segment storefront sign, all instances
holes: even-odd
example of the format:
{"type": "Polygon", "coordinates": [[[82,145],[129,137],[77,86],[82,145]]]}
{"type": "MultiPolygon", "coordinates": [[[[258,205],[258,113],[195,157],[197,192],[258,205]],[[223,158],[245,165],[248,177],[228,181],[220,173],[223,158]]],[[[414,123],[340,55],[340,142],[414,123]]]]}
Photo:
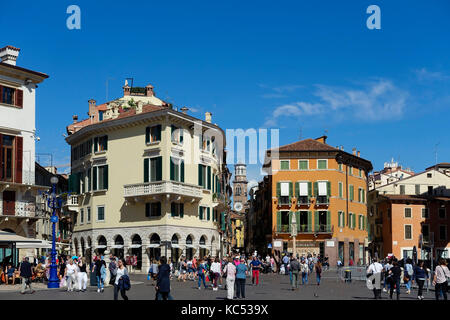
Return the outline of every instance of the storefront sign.
{"type": "Polygon", "coordinates": [[[335,245],[334,241],[326,241],[326,246],[329,247],[334,247],[335,245]]]}

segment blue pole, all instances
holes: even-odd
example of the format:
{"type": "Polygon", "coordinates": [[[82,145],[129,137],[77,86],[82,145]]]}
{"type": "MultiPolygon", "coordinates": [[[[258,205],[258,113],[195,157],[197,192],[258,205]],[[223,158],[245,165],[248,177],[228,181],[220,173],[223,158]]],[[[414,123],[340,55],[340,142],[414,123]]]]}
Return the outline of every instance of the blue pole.
{"type": "Polygon", "coordinates": [[[55,220],[56,214],[55,209],[56,211],[56,185],[52,183],[52,198],[51,202],[52,212],[52,244],[51,259],[50,274],[50,278],[48,282],[48,288],[59,288],[59,280],[57,276],[56,253],[56,229],[55,231],[56,225],[55,220]]]}

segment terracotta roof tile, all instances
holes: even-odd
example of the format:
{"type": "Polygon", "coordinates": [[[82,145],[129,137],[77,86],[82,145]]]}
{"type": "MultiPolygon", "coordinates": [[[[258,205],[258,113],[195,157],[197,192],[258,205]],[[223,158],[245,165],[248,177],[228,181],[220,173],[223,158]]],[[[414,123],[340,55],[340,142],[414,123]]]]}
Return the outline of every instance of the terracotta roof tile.
{"type": "Polygon", "coordinates": [[[309,138],[304,140],[298,141],[287,145],[281,146],[277,149],[280,151],[339,151],[339,150],[327,144],[322,143],[313,139],[309,138]]]}

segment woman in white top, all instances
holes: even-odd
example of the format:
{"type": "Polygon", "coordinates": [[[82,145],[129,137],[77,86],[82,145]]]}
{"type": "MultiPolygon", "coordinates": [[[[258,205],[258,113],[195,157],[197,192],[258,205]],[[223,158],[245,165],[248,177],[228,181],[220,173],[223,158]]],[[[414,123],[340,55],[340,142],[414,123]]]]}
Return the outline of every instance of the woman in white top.
{"type": "Polygon", "coordinates": [[[86,259],[85,257],[81,257],[79,262],[78,265],[79,269],[78,274],[78,287],[79,291],[85,292],[86,291],[87,281],[88,280],[87,275],[87,270],[86,259]]]}
{"type": "Polygon", "coordinates": [[[216,291],[218,290],[218,286],[217,284],[220,277],[221,267],[221,265],[218,257],[216,257],[214,262],[211,264],[210,271],[214,276],[213,283],[213,290],[216,291]]]}
{"type": "Polygon", "coordinates": [[[124,289],[121,290],[119,287],[119,281],[122,276],[127,275],[128,275],[128,271],[124,264],[125,264],[122,258],[118,260],[118,264],[115,282],[114,283],[114,300],[118,300],[118,293],[120,290],[121,295],[124,300],[128,300],[128,297],[127,297],[124,289]]]}
{"type": "Polygon", "coordinates": [[[227,292],[227,299],[231,300],[234,298],[235,278],[236,272],[236,268],[234,264],[233,265],[233,260],[230,256],[230,258],[228,258],[228,262],[223,271],[223,272],[227,274],[226,278],[227,292]]]}
{"type": "Polygon", "coordinates": [[[73,284],[75,283],[77,274],[77,266],[74,264],[72,259],[69,259],[69,263],[66,266],[65,271],[65,275],[67,278],[67,287],[68,287],[67,291],[73,291],[73,284]]]}
{"type": "Polygon", "coordinates": [[[441,293],[442,292],[445,301],[446,299],[447,301],[447,295],[448,287],[447,278],[450,278],[450,272],[445,259],[441,258],[439,261],[439,265],[436,267],[435,272],[433,279],[433,284],[435,287],[435,297],[438,301],[441,293]]]}

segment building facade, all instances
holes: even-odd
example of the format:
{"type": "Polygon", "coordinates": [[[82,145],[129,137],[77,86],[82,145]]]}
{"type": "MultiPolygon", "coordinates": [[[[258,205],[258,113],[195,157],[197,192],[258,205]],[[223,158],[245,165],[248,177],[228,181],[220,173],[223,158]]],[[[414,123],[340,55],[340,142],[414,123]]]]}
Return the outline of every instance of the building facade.
{"type": "Polygon", "coordinates": [[[434,257],[450,258],[449,232],[450,218],[448,214],[450,199],[450,177],[433,165],[422,172],[406,178],[382,185],[370,191],[368,196],[369,214],[369,245],[371,256],[383,258],[390,254],[392,254],[400,259],[408,257],[412,258],[414,246],[416,247],[418,259],[429,260],[432,252],[434,257]]]}
{"type": "Polygon", "coordinates": [[[352,155],[339,148],[335,148],[326,144],[326,135],[317,139],[307,139],[267,151],[264,168],[269,176],[257,189],[255,202],[257,206],[256,213],[261,209],[265,219],[255,218],[257,222],[256,228],[262,230],[254,234],[255,241],[265,234],[267,240],[261,245],[262,255],[268,249],[279,257],[282,252],[293,253],[292,221],[294,217],[297,224],[296,255],[318,254],[329,257],[330,264],[336,264],[338,258],[347,265],[351,259],[355,264],[365,262],[367,243],[367,208],[366,201],[368,174],[372,169],[370,161],[361,158],[355,149],[352,155]],[[264,204],[263,198],[270,196],[271,204],[264,204]],[[265,220],[270,226],[262,224],[265,220]]]}
{"type": "Polygon", "coordinates": [[[72,149],[71,175],[69,179],[69,188],[72,192],[67,209],[74,212],[73,253],[89,256],[95,253],[112,253],[118,256],[137,256],[137,269],[147,271],[150,261],[164,255],[177,262],[182,255],[191,258],[195,256],[218,255],[222,252],[221,216],[227,210],[225,170],[225,140],[223,132],[217,125],[211,123],[211,113],[205,113],[205,122],[189,115],[186,110],[179,112],[173,109],[171,105],[157,98],[151,85],[144,88],[130,88],[126,82],[123,97],[97,107],[94,100],[89,100],[89,119],[74,122],[66,128],[70,136],[66,139],[72,149]]]}
{"type": "MultiPolygon", "coordinates": [[[[37,85],[49,77],[42,73],[20,67],[15,64],[21,49],[9,46],[0,49],[0,185],[0,230],[10,231],[22,236],[35,238],[36,221],[41,218],[41,213],[36,207],[36,197],[40,191],[45,191],[47,188],[35,184],[35,143],[36,135],[35,120],[36,106],[35,102],[37,85]]],[[[8,254],[0,250],[0,261],[8,254]]],[[[21,250],[20,255],[27,255],[27,250],[21,250]]]]}

